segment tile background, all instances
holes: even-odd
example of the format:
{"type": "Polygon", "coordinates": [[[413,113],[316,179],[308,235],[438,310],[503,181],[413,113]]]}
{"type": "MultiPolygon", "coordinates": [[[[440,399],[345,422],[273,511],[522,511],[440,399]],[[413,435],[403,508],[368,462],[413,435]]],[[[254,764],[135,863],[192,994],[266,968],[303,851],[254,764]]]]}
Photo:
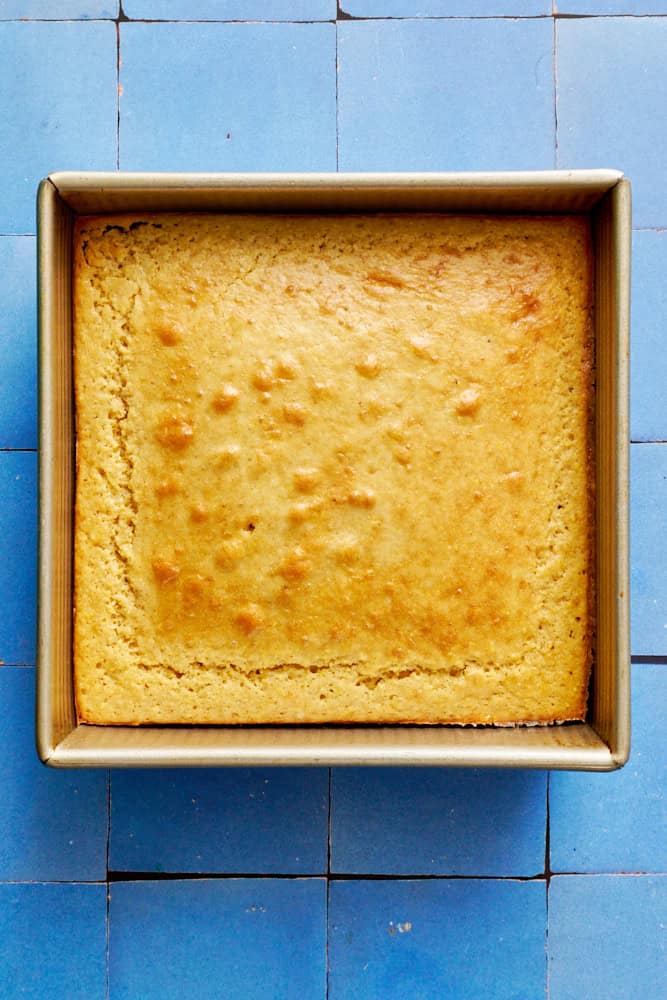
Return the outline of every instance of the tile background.
{"type": "Polygon", "coordinates": [[[4,719],[0,732],[0,995],[56,999],[192,996],[307,998],[471,997],[627,1000],[657,996],[667,979],[667,753],[663,736],[667,690],[667,434],[664,337],[667,204],[664,188],[667,3],[650,0],[340,0],[122,0],[2,0],[0,10],[0,344],[4,350],[0,379],[0,691],[4,719]],[[33,748],[36,498],[34,195],[38,178],[52,169],[432,169],[576,166],[619,166],[632,178],[635,205],[632,376],[632,619],[634,750],[626,769],[612,775],[337,769],[246,770],[207,772],[51,772],[37,763],[33,748]]]}

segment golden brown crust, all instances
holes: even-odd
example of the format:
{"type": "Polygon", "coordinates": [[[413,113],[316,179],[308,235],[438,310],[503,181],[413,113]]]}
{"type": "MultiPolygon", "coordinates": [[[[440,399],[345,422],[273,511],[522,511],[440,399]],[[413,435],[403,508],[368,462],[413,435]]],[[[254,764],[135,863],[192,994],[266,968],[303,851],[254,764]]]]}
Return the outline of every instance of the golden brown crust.
{"type": "Polygon", "coordinates": [[[75,372],[77,411],[77,480],[75,554],[75,670],[78,713],[83,721],[111,724],[281,722],[543,723],[584,717],[593,632],[591,403],[593,375],[590,241],[587,221],[574,217],[529,218],[421,216],[315,217],[145,215],[78,219],[74,236],[75,372]]]}

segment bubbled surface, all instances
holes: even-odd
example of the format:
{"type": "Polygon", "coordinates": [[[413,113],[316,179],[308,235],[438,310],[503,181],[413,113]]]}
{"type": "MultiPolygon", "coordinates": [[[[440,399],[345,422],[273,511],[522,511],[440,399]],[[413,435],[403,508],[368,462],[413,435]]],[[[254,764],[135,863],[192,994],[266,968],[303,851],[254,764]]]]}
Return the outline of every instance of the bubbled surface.
{"type": "Polygon", "coordinates": [[[83,719],[104,722],[416,721],[529,722],[582,717],[590,653],[590,258],[586,222],[575,219],[484,219],[437,216],[324,218],[148,216],[81,220],[77,226],[75,336],[78,454],[76,581],[76,657],[78,704],[83,719]]]}

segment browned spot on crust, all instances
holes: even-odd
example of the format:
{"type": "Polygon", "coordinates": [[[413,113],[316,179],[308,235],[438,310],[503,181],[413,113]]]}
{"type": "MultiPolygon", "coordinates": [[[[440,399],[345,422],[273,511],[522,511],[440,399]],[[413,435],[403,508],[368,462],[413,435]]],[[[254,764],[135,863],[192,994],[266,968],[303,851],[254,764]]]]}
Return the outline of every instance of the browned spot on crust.
{"type": "Polygon", "coordinates": [[[285,579],[291,582],[297,582],[303,580],[312,571],[312,564],[303,548],[297,546],[287,554],[284,560],[278,568],[277,573],[285,579]]]}
{"type": "Polygon", "coordinates": [[[158,441],[162,446],[175,450],[181,450],[187,447],[192,441],[194,430],[192,424],[187,420],[179,416],[173,415],[162,420],[156,429],[155,435],[158,441]]]}
{"type": "Polygon", "coordinates": [[[237,611],[233,618],[234,624],[243,632],[248,635],[262,627],[264,623],[264,617],[260,608],[257,604],[249,603],[237,611]]]}
{"type": "Polygon", "coordinates": [[[161,557],[154,557],[151,564],[154,576],[160,585],[164,585],[172,582],[177,579],[180,574],[180,567],[176,564],[168,560],[161,557]]]}
{"type": "Polygon", "coordinates": [[[219,413],[224,413],[230,410],[236,403],[239,397],[239,391],[234,386],[227,384],[220,389],[213,398],[212,405],[214,410],[219,413]]]}

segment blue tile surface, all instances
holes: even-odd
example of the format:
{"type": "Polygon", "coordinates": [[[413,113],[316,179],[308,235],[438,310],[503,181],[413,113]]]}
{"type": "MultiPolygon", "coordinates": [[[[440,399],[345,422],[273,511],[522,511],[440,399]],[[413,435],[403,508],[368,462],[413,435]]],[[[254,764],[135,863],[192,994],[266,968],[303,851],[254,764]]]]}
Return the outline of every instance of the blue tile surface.
{"type": "Polygon", "coordinates": [[[555,872],[667,872],[667,757],[664,752],[664,735],[667,718],[667,666],[640,664],[633,667],[632,703],[633,715],[633,745],[630,761],[622,770],[608,774],[553,773],[550,780],[550,841],[551,869],[555,872]]]}
{"type": "Polygon", "coordinates": [[[401,18],[432,17],[520,16],[543,15],[551,13],[551,0],[341,0],[340,5],[341,11],[351,16],[381,18],[397,17],[401,18]]]}
{"type": "Polygon", "coordinates": [[[178,771],[127,771],[111,772],[111,804],[110,866],[112,870],[156,872],[261,873],[316,874],[326,872],[328,828],[328,771],[324,769],[207,769],[178,771]],[[171,836],[164,837],[166,823],[171,836]]]}
{"type": "Polygon", "coordinates": [[[667,534],[665,530],[665,511],[667,507],[667,444],[635,444],[631,446],[631,641],[633,655],[652,656],[663,656],[667,654],[667,534]]]}
{"type": "Polygon", "coordinates": [[[0,735],[0,879],[14,881],[97,880],[106,878],[107,810],[107,775],[105,771],[61,770],[46,769],[37,759],[34,741],[34,669],[2,667],[0,671],[0,703],[4,712],[0,735]]]}
{"type": "Polygon", "coordinates": [[[584,997],[594,1000],[640,1000],[664,997],[667,965],[667,876],[620,876],[591,875],[554,877],[549,890],[549,1000],[580,1000],[584,997]]]}
{"type": "Polygon", "coordinates": [[[598,15],[638,15],[661,14],[667,13],[667,5],[664,0],[554,0],[554,11],[563,14],[598,15]]]}
{"type": "Polygon", "coordinates": [[[119,8],[118,0],[3,0],[0,9],[0,20],[7,19],[37,19],[42,20],[112,18],[117,17],[119,8]]]}
{"type": "Polygon", "coordinates": [[[102,885],[58,884],[0,884],[0,995],[6,998],[29,998],[33,1000],[106,1000],[106,887],[102,885]]]}
{"type": "Polygon", "coordinates": [[[321,879],[227,879],[207,880],[113,883],[110,888],[110,1000],[181,1000],[185,997],[212,1000],[325,1000],[326,882],[321,879]]]}
{"type": "Polygon", "coordinates": [[[0,448],[35,448],[37,441],[36,412],[36,316],[35,293],[35,241],[33,237],[0,237],[0,298],[2,305],[0,312],[0,342],[3,352],[3,363],[0,378],[0,448]]]}
{"type": "Polygon", "coordinates": [[[634,226],[667,226],[667,190],[663,182],[663,167],[667,153],[667,134],[662,125],[667,96],[667,20],[663,18],[605,18],[564,19],[557,23],[558,139],[558,167],[609,167],[623,170],[632,180],[634,226]]]}
{"type": "Polygon", "coordinates": [[[0,619],[0,664],[33,664],[35,659],[37,520],[37,458],[34,453],[16,452],[0,452],[0,592],[2,604],[0,619]]]}
{"type": "Polygon", "coordinates": [[[667,440],[667,407],[665,403],[665,387],[667,383],[667,353],[665,349],[664,320],[667,310],[667,232],[647,231],[633,233],[632,343],[631,370],[631,435],[633,440],[667,440]]]}
{"type": "Polygon", "coordinates": [[[130,18],[139,18],[173,20],[183,19],[188,21],[213,20],[310,21],[336,19],[336,0],[223,0],[140,0],[124,0],[123,9],[126,16],[130,18]]]}
{"type": "Polygon", "coordinates": [[[550,20],[455,19],[438,21],[401,20],[342,22],[338,28],[339,169],[344,170],[443,170],[533,168],[554,167],[553,28],[550,20]]]}
{"type": "Polygon", "coordinates": [[[152,170],[328,170],[336,167],[336,119],[335,28],[332,24],[127,24],[121,26],[121,88],[120,161],[123,169],[152,170]]]}
{"type": "MultiPolygon", "coordinates": [[[[278,997],[298,1000],[478,997],[563,1000],[662,1000],[667,979],[667,755],[663,733],[667,700],[667,662],[633,666],[633,751],[626,769],[612,774],[551,774],[540,773],[407,769],[333,769],[288,769],[159,771],[52,771],[39,764],[34,747],[36,463],[35,376],[34,236],[34,200],[36,185],[45,172],[67,168],[270,170],[499,169],[610,165],[624,169],[633,183],[634,224],[631,434],[632,446],[632,648],[634,655],[667,658],[667,435],[665,323],[667,311],[667,197],[666,191],[667,16],[562,18],[553,23],[550,0],[205,0],[123,0],[118,80],[117,0],[0,0],[0,344],[3,349],[0,373],[0,704],[0,997],[29,996],[38,1000],[278,997]],[[110,871],[110,951],[107,965],[107,880],[110,871]],[[552,871],[546,915],[546,842],[552,871]]],[[[667,15],[667,0],[557,0],[561,14],[667,15]]]]}
{"type": "Polygon", "coordinates": [[[335,873],[495,875],[531,876],[544,871],[546,820],[546,775],[535,771],[476,771],[448,769],[333,769],[332,774],[331,824],[331,869],[335,873]]]}
{"type": "Polygon", "coordinates": [[[108,22],[73,22],[0,22],[0,184],[4,193],[0,205],[0,234],[35,233],[35,195],[38,182],[48,172],[65,169],[116,169],[117,67],[115,26],[108,22]]]}
{"type": "Polygon", "coordinates": [[[331,882],[330,890],[329,939],[329,1000],[385,1000],[392,997],[425,1000],[493,998],[499,1000],[532,1000],[545,995],[545,938],[546,926],[545,883],[540,881],[466,880],[331,882]]]}

